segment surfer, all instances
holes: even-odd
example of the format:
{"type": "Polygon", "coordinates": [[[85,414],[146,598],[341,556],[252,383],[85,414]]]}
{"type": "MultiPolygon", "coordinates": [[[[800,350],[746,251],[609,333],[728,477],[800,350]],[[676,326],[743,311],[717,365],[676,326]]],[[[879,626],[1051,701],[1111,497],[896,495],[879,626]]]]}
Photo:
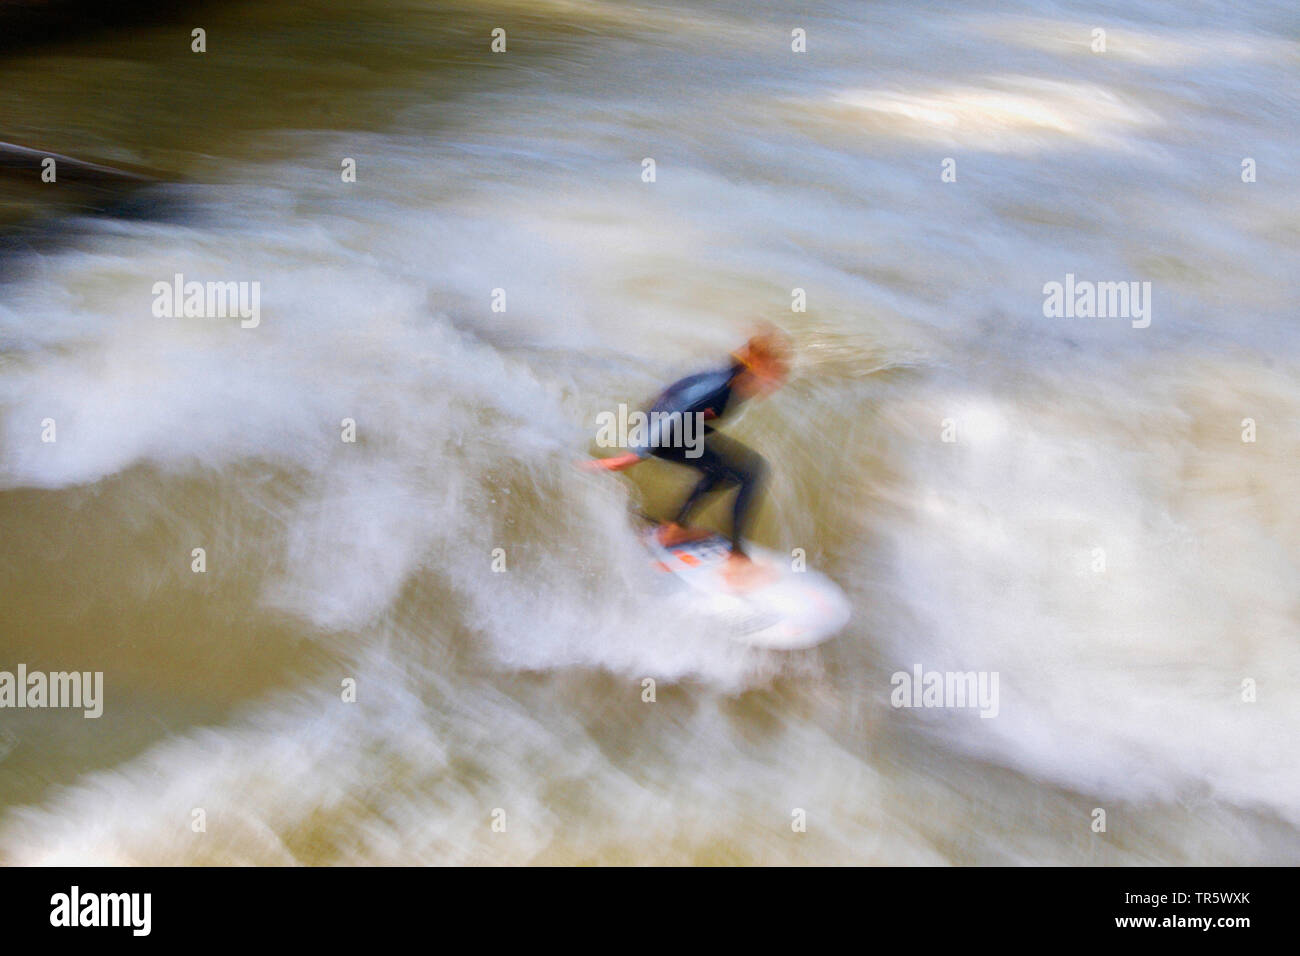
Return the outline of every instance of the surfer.
{"type": "Polygon", "coordinates": [[[686,465],[701,474],[673,519],[659,526],[659,542],[667,547],[706,537],[711,533],[687,525],[690,514],[706,494],[733,486],[737,488],[733,507],[730,555],[722,573],[735,584],[752,582],[756,571],[742,544],[768,469],[765,459],[747,446],[705,424],[702,444],[690,446],[683,440],[688,415],[707,422],[720,421],[747,400],[771,394],[783,385],[788,375],[790,347],[788,336],[774,328],[766,328],[753,336],[731,356],[731,361],[724,367],[691,375],[670,385],[653,403],[649,418],[657,424],[642,441],[620,456],[586,462],[588,469],[620,471],[651,457],[686,465]]]}

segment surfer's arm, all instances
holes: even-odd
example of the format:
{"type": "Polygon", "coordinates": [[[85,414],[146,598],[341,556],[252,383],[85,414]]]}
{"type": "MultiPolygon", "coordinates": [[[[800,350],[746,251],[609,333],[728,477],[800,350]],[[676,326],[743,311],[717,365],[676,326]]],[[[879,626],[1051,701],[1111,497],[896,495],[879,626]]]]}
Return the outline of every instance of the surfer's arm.
{"type": "Polygon", "coordinates": [[[626,453],[606,459],[593,459],[582,463],[578,466],[589,471],[619,471],[624,470],[651,456],[653,448],[671,446],[681,439],[681,435],[663,434],[665,424],[671,429],[680,429],[686,416],[698,413],[705,420],[718,417],[718,406],[726,404],[725,392],[736,369],[697,374],[680,380],[661,393],[651,407],[649,432],[626,453]]]}
{"type": "Polygon", "coordinates": [[[607,470],[612,471],[620,471],[630,467],[642,461],[644,457],[634,452],[627,453],[609,458],[588,460],[580,463],[578,467],[591,471],[607,470]]]}

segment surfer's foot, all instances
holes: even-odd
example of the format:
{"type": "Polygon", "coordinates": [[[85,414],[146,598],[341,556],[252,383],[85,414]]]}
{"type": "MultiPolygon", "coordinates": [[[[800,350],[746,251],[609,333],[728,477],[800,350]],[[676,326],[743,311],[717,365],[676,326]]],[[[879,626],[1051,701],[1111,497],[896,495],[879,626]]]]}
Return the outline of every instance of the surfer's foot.
{"type": "Polygon", "coordinates": [[[748,590],[768,583],[777,577],[775,570],[769,566],[756,563],[744,554],[733,551],[721,568],[721,574],[729,586],[736,590],[748,590]]]}
{"type": "Polygon", "coordinates": [[[665,547],[669,547],[709,537],[713,533],[706,530],[684,527],[672,521],[658,527],[658,539],[660,544],[665,547]]]}

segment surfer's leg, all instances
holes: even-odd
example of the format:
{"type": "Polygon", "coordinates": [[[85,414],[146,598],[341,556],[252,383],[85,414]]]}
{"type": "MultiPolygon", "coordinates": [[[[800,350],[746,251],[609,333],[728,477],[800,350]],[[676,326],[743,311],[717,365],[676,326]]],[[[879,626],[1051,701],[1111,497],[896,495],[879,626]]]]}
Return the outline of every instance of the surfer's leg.
{"type": "Polygon", "coordinates": [[[723,478],[739,485],[733,507],[733,523],[731,539],[733,554],[745,557],[743,542],[752,520],[756,497],[764,485],[768,471],[767,462],[761,455],[737,440],[714,433],[706,444],[706,449],[721,466],[723,478]]]}
{"type": "Polygon", "coordinates": [[[685,540],[685,524],[690,514],[699,504],[702,498],[711,492],[717,490],[719,485],[729,480],[729,476],[719,457],[709,450],[706,443],[698,456],[688,457],[683,448],[670,446],[653,449],[652,454],[658,458],[687,466],[698,472],[700,476],[668,525],[673,536],[685,540]]]}
{"type": "Polygon", "coordinates": [[[703,497],[716,489],[719,484],[727,480],[727,476],[717,459],[706,450],[696,461],[702,464],[695,464],[689,459],[684,459],[683,463],[689,464],[701,472],[701,476],[681,506],[673,522],[679,525],[685,525],[688,517],[703,497]],[[708,464],[704,463],[708,458],[708,464]]]}
{"type": "Polygon", "coordinates": [[[733,525],[732,552],[744,555],[743,542],[748,535],[748,530],[752,521],[754,500],[755,495],[760,491],[765,478],[765,464],[750,467],[742,479],[733,506],[733,525]]]}

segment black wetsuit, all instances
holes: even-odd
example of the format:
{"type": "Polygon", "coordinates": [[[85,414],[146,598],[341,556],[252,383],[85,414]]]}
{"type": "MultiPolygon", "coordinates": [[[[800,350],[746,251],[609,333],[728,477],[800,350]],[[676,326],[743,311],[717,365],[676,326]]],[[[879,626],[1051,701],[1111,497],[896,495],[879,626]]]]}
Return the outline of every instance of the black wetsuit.
{"type": "Polygon", "coordinates": [[[745,368],[738,363],[731,366],[686,377],[671,385],[654,402],[650,414],[652,424],[648,441],[631,449],[643,458],[649,455],[688,466],[700,472],[701,476],[673,520],[682,525],[703,496],[734,484],[738,486],[733,512],[731,543],[734,552],[743,554],[743,542],[755,497],[767,476],[767,463],[761,455],[736,440],[717,432],[709,424],[703,427],[702,441],[692,447],[686,443],[693,433],[683,420],[686,415],[698,415],[709,421],[721,419],[744,400],[733,394],[731,382],[745,368]],[[655,425],[657,412],[663,425],[655,425]],[[673,420],[663,417],[675,413],[673,420]]]}

